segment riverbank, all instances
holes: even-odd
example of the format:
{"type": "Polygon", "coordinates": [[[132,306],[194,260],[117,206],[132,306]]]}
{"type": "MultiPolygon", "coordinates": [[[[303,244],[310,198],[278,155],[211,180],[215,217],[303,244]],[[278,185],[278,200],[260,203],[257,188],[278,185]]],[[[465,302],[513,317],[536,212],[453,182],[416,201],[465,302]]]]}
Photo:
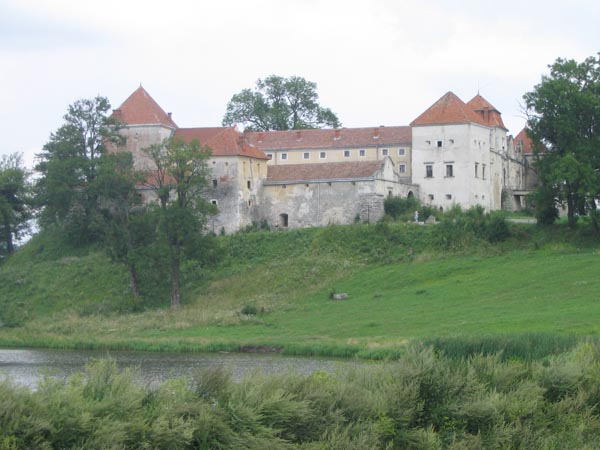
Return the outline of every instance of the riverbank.
{"type": "Polygon", "coordinates": [[[405,224],[379,224],[292,231],[283,233],[258,232],[222,238],[218,243],[225,259],[215,268],[186,268],[183,308],[169,311],[152,299],[140,305],[129,295],[126,271],[94,249],[69,249],[42,235],[0,268],[0,290],[4,319],[10,321],[0,328],[1,346],[160,351],[274,351],[289,355],[314,355],[379,359],[401,357],[410,342],[423,342],[449,354],[503,351],[509,357],[536,358],[570,349],[578,343],[600,335],[599,313],[598,244],[584,233],[569,233],[563,228],[541,229],[535,226],[511,224],[511,238],[498,244],[462,235],[460,240],[440,241],[436,227],[418,227],[405,224]],[[331,301],[332,291],[349,294],[346,300],[331,301]]]}
{"type": "Polygon", "coordinates": [[[333,373],[318,371],[309,375],[289,372],[272,376],[255,372],[235,383],[228,371],[221,368],[197,372],[186,378],[173,378],[154,388],[135,382],[135,370],[118,370],[114,360],[98,361],[67,380],[48,379],[34,391],[0,382],[0,447],[10,449],[57,448],[66,449],[140,448],[166,449],[303,449],[360,450],[397,448],[410,449],[563,449],[600,447],[600,417],[598,413],[600,376],[597,362],[600,357],[600,346],[583,344],[568,352],[542,362],[503,361],[499,355],[477,355],[457,360],[436,353],[430,348],[412,344],[398,362],[346,367],[333,373]]]}

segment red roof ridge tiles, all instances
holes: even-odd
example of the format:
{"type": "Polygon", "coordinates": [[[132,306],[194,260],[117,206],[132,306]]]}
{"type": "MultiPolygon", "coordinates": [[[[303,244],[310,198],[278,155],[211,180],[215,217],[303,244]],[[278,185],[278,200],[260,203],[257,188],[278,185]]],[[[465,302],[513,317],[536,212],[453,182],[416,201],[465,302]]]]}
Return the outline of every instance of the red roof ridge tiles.
{"type": "Polygon", "coordinates": [[[141,85],[121,104],[119,108],[113,110],[111,117],[118,119],[126,124],[131,125],[161,124],[173,128],[177,128],[177,126],[171,117],[171,113],[166,113],[141,85]]]}
{"type": "Polygon", "coordinates": [[[376,161],[356,162],[342,162],[303,164],[292,164],[268,166],[268,174],[266,182],[283,184],[284,182],[291,183],[298,182],[338,180],[361,179],[372,178],[379,169],[385,164],[385,160],[380,160],[376,161]]]}

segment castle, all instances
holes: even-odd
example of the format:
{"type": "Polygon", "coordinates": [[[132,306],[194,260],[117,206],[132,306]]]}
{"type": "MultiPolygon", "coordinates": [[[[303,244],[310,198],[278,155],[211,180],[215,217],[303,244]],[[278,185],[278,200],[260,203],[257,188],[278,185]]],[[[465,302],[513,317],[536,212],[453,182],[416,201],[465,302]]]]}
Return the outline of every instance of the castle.
{"type": "Polygon", "coordinates": [[[503,124],[501,113],[479,94],[466,103],[449,91],[407,126],[383,126],[368,128],[315,129],[242,133],[234,127],[180,128],[141,85],[112,114],[124,124],[122,132],[126,138],[125,150],[133,153],[135,167],[152,170],[152,163],[142,149],[172,136],[188,142],[195,139],[213,149],[209,164],[212,176],[205,193],[206,199],[218,206],[219,213],[209,220],[210,231],[232,233],[250,224],[265,221],[274,228],[292,228],[352,223],[357,220],[372,222],[382,218],[384,198],[392,196],[416,196],[422,203],[444,209],[457,203],[466,208],[480,204],[488,211],[502,209],[519,209],[536,182],[535,171],[531,168],[532,146],[523,129],[514,139],[503,124]]]}

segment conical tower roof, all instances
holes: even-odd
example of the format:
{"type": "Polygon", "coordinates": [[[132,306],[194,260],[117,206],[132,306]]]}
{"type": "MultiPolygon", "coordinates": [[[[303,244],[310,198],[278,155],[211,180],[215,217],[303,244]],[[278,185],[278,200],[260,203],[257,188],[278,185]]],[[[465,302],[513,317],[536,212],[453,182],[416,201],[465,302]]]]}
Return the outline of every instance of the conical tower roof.
{"type": "Polygon", "coordinates": [[[501,113],[483,97],[479,94],[478,94],[470,100],[466,105],[479,115],[486,125],[491,126],[497,126],[506,129],[506,128],[501,117],[501,113]]]}
{"type": "Polygon", "coordinates": [[[122,103],[120,107],[114,110],[112,116],[129,125],[161,124],[168,127],[177,128],[169,113],[168,115],[141,85],[122,103]]]}
{"type": "Polygon", "coordinates": [[[481,118],[457,96],[452,92],[448,92],[436,102],[409,125],[413,126],[458,123],[467,123],[471,122],[485,124],[481,118]]]}

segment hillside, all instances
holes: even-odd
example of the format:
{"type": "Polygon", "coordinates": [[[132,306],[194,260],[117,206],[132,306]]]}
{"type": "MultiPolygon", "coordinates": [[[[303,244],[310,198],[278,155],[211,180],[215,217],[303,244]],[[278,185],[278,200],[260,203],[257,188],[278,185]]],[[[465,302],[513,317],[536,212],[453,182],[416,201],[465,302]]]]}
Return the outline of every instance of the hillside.
{"type": "Polygon", "coordinates": [[[552,352],[570,346],[579,339],[600,334],[598,296],[600,281],[597,276],[599,255],[597,242],[583,231],[568,232],[560,226],[544,229],[529,225],[511,225],[511,238],[498,244],[451,229],[386,222],[375,226],[359,225],[273,232],[255,232],[217,238],[218,263],[204,269],[189,265],[185,271],[184,307],[176,312],[166,309],[168,295],[157,288],[146,302],[135,301],[130,295],[126,270],[110,261],[97,247],[73,249],[62,242],[59,236],[48,233],[37,236],[0,268],[0,345],[57,347],[122,348],[154,350],[220,350],[283,351],[287,353],[375,357],[396,356],[409,341],[422,340],[446,349],[511,349],[515,354],[552,352]],[[347,300],[333,301],[329,298],[332,291],[349,293],[347,300]]]}

